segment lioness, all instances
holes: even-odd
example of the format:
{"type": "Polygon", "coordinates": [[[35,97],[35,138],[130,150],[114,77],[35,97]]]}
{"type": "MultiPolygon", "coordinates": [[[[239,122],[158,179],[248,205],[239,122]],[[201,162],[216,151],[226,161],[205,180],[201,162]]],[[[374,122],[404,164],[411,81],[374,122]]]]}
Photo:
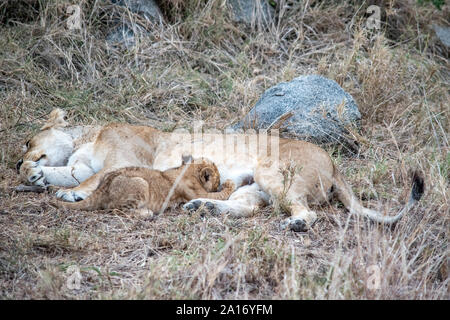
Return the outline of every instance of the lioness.
{"type": "Polygon", "coordinates": [[[182,154],[190,154],[195,158],[205,157],[211,160],[217,165],[222,181],[230,179],[237,185],[241,185],[242,176],[252,175],[255,183],[237,189],[228,200],[195,199],[185,204],[184,210],[195,210],[202,205],[216,213],[228,213],[235,216],[249,216],[257,209],[273,200],[283,198],[291,215],[282,222],[282,226],[295,231],[305,231],[317,220],[317,214],[308,207],[309,202],[324,203],[334,192],[352,214],[358,214],[382,223],[391,224],[399,220],[421,197],[424,189],[423,180],[419,174],[414,175],[410,198],[404,209],[394,216],[387,216],[362,206],[325,150],[309,142],[280,138],[277,142],[279,157],[267,152],[267,145],[264,141],[264,135],[246,135],[243,143],[237,146],[234,140],[222,135],[217,139],[207,139],[202,136],[192,138],[190,134],[170,134],[150,127],[125,124],[113,124],[95,127],[89,126],[69,127],[62,110],[54,109],[40,131],[26,143],[26,150],[22,158],[16,165],[22,180],[35,185],[43,186],[48,184],[65,187],[57,192],[56,196],[66,201],[73,202],[85,199],[94,191],[105,174],[116,169],[129,166],[148,166],[161,171],[180,165],[182,154]],[[251,142],[255,137],[259,140],[257,144],[251,142]]]}
{"type": "Polygon", "coordinates": [[[234,181],[228,180],[224,182],[221,192],[217,192],[220,182],[219,171],[213,162],[203,158],[193,160],[191,156],[183,157],[181,166],[163,171],[140,167],[127,167],[116,170],[105,175],[94,192],[84,200],[77,202],[68,202],[58,201],[54,203],[59,207],[82,210],[115,209],[128,209],[138,214],[142,217],[152,217],[155,212],[162,212],[169,206],[176,205],[199,197],[211,199],[226,200],[235,189],[234,181]]]}

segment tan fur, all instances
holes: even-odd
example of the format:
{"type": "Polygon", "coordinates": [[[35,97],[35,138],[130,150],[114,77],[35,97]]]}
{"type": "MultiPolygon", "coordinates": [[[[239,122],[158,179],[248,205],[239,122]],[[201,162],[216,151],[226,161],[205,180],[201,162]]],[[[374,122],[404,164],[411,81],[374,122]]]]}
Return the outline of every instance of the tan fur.
{"type": "Polygon", "coordinates": [[[264,145],[258,144],[257,149],[243,151],[238,148],[247,146],[252,136],[246,136],[245,141],[236,147],[227,138],[223,144],[203,138],[193,138],[188,134],[180,134],[166,133],[150,127],[124,124],[112,124],[89,130],[89,135],[83,132],[77,135],[65,128],[60,127],[63,123],[62,112],[54,111],[44,129],[35,136],[17,167],[23,180],[35,185],[51,184],[75,188],[59,190],[57,196],[67,201],[77,201],[90,195],[97,187],[105,174],[119,168],[131,166],[145,166],[162,171],[180,165],[181,154],[189,153],[195,158],[205,157],[215,162],[223,179],[237,179],[238,172],[251,173],[259,186],[239,191],[236,197],[231,196],[228,202],[213,201],[212,204],[224,212],[239,216],[251,215],[257,207],[266,204],[263,193],[268,194],[273,201],[285,197],[291,217],[286,220],[285,225],[296,231],[305,230],[317,220],[317,214],[309,209],[309,203],[322,203],[328,200],[333,189],[351,213],[362,215],[379,222],[391,224],[399,220],[403,215],[420,197],[423,192],[423,179],[416,174],[413,184],[413,192],[405,209],[395,216],[385,216],[381,213],[365,208],[361,205],[325,150],[313,144],[303,141],[284,139],[279,139],[279,162],[275,162],[263,152],[264,145]],[[66,140],[68,133],[72,139],[72,150],[66,140]],[[70,156],[67,164],[62,168],[60,162],[70,156]],[[80,139],[89,143],[80,145],[80,139]],[[289,183],[285,179],[290,176],[289,183]]]}
{"type": "Polygon", "coordinates": [[[155,170],[139,167],[128,167],[116,170],[105,175],[96,190],[87,199],[74,203],[57,201],[56,205],[63,208],[83,210],[114,209],[129,209],[137,212],[142,216],[152,216],[154,212],[159,212],[164,209],[164,203],[169,194],[171,195],[167,204],[172,206],[200,197],[223,200],[228,198],[235,188],[234,183],[230,180],[223,183],[221,192],[216,192],[220,182],[220,176],[216,166],[210,161],[206,159],[197,159],[191,163],[183,163],[182,166],[164,171],[155,170]]]}
{"type": "Polygon", "coordinates": [[[49,118],[46,122],[41,128],[42,131],[51,128],[57,128],[66,127],[68,124],[65,119],[65,113],[63,110],[59,109],[55,109],[50,113],[49,118]]]}

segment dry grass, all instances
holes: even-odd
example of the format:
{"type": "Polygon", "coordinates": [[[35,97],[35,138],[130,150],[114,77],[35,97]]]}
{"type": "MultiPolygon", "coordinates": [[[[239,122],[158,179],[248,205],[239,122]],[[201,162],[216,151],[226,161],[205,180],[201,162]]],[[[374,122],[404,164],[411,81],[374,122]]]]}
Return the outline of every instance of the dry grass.
{"type": "Polygon", "coordinates": [[[448,299],[448,258],[450,154],[448,141],[449,115],[449,75],[448,54],[432,35],[427,21],[445,23],[448,5],[440,12],[430,6],[419,6],[413,1],[382,1],[384,21],[380,35],[364,29],[366,4],[325,1],[286,2],[279,13],[279,19],[267,28],[234,24],[220,1],[160,1],[169,25],[155,26],[104,1],[82,1],[83,31],[69,31],[65,26],[67,1],[45,1],[23,0],[0,3],[0,224],[0,297],[7,299],[69,298],[74,299],[146,298],[241,299],[448,299]],[[249,219],[186,215],[174,210],[150,222],[110,213],[61,212],[48,205],[51,194],[17,194],[11,188],[19,183],[14,168],[23,141],[39,127],[39,121],[55,106],[67,110],[73,122],[86,124],[122,121],[152,125],[164,130],[190,126],[193,120],[204,119],[209,126],[222,129],[238,119],[252,107],[264,90],[277,83],[307,73],[318,73],[334,79],[355,97],[363,116],[361,132],[354,132],[360,147],[358,155],[350,155],[338,146],[328,149],[361,199],[368,205],[396,212],[405,199],[409,168],[420,168],[425,173],[427,190],[419,205],[393,229],[385,228],[349,216],[338,202],[318,208],[319,220],[307,234],[280,231],[278,225],[284,215],[269,207],[249,219]],[[147,27],[148,35],[138,39],[136,48],[109,47],[105,42],[107,28],[118,17],[147,27]],[[82,278],[80,289],[68,289],[67,284],[69,266],[79,267],[82,278]],[[370,284],[377,267],[380,272],[379,289],[371,289],[370,284]]]}

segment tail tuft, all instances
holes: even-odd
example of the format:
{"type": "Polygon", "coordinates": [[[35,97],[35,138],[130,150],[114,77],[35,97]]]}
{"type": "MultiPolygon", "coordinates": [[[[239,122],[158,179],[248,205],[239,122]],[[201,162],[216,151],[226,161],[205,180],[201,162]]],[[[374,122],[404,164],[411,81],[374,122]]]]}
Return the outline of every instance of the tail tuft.
{"type": "Polygon", "coordinates": [[[423,195],[424,194],[425,186],[423,175],[419,170],[415,170],[412,175],[412,179],[413,181],[411,193],[411,198],[416,201],[419,201],[423,195]]]}

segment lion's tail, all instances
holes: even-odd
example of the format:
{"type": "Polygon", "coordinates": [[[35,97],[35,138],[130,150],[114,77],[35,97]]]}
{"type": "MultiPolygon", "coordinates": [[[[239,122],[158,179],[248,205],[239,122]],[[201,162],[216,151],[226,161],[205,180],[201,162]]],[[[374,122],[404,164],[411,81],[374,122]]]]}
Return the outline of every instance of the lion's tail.
{"type": "Polygon", "coordinates": [[[423,176],[418,170],[413,173],[412,186],[408,202],[400,212],[393,216],[386,216],[379,212],[363,207],[352,191],[351,187],[347,183],[341,173],[335,168],[334,177],[334,185],[339,199],[352,214],[357,214],[368,218],[373,221],[385,224],[394,224],[399,220],[419,201],[423,194],[425,188],[423,176]]]}

